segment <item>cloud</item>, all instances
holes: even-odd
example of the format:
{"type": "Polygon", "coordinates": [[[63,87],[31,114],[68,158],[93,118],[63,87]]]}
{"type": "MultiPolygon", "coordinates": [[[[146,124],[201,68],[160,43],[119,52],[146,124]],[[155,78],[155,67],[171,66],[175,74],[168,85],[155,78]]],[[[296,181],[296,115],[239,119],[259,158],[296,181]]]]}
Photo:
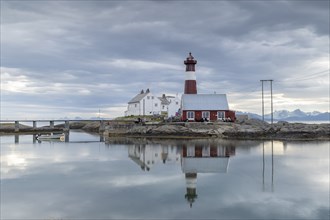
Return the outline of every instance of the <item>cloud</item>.
{"type": "Polygon", "coordinates": [[[151,62],[139,60],[123,59],[112,59],[114,60],[100,62],[101,64],[116,68],[118,68],[127,69],[128,71],[141,70],[156,70],[160,69],[175,70],[179,70],[179,72],[182,68],[181,66],[168,64],[163,63],[151,62]]]}
{"type": "MultiPolygon", "coordinates": [[[[27,1],[22,2],[4,1],[1,8],[1,86],[2,100],[6,105],[25,106],[28,101],[41,106],[49,105],[56,106],[69,104],[74,108],[102,106],[106,109],[116,106],[124,107],[128,101],[139,91],[148,87],[156,94],[167,93],[171,94],[182,93],[185,67],[183,61],[190,51],[198,61],[196,74],[200,93],[227,93],[231,105],[241,109],[245,108],[258,113],[260,108],[256,101],[258,95],[254,92],[260,89],[260,79],[275,79],[274,91],[287,97],[286,101],[281,99],[281,108],[291,109],[292,103],[305,111],[328,111],[328,106],[322,100],[328,99],[329,85],[329,24],[328,1],[281,1],[277,2],[247,1],[215,1],[187,3],[180,1],[148,1],[144,2],[90,1],[41,2],[27,1]],[[304,100],[303,87],[321,103],[316,110],[306,102],[297,102],[297,96],[304,100]],[[46,98],[53,94],[53,101],[46,98]],[[324,74],[314,74],[325,70],[324,74]]],[[[23,113],[16,109],[2,108],[1,114],[5,117],[16,112],[16,117],[23,113]]],[[[70,114],[64,108],[53,116],[70,114]]],[[[119,116],[117,111],[108,113],[119,116]]]]}

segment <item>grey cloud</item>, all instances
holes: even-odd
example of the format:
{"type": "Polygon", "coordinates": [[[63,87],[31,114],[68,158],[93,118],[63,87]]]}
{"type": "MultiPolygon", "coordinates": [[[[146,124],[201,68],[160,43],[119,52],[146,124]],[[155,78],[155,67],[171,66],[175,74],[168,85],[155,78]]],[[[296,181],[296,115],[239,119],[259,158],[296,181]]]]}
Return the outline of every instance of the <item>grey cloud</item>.
{"type": "MultiPolygon", "coordinates": [[[[249,88],[258,86],[259,80],[265,78],[284,79],[288,77],[288,72],[302,75],[323,70],[328,66],[326,61],[318,61],[328,57],[328,45],[329,21],[328,2],[320,1],[281,1],[277,2],[249,1],[195,1],[191,2],[179,1],[125,1],[59,1],[44,2],[26,1],[6,1],[2,3],[1,62],[2,67],[11,68],[19,68],[34,81],[45,84],[60,83],[69,84],[73,81],[82,91],[92,84],[96,87],[101,83],[123,87],[119,90],[104,89],[104,94],[111,94],[115,91],[119,98],[108,96],[111,103],[125,103],[144,85],[151,87],[159,85],[154,91],[168,91],[168,93],[182,93],[182,88],[174,90],[184,79],[184,67],[183,62],[188,52],[192,52],[198,61],[197,70],[197,77],[201,85],[200,92],[219,91],[227,92],[240,91],[251,91],[249,88]],[[157,68],[142,69],[132,64],[129,69],[103,64],[112,60],[130,60],[162,64],[157,68]],[[169,66],[176,66],[183,70],[173,69],[169,66]],[[318,62],[309,68],[305,68],[310,64],[318,62]],[[202,72],[207,69],[208,73],[202,72]]],[[[105,96],[98,90],[89,97],[100,102],[105,96]]],[[[285,85],[279,85],[281,90],[285,90],[285,85]]],[[[321,92],[325,93],[323,86],[321,92]]]]}

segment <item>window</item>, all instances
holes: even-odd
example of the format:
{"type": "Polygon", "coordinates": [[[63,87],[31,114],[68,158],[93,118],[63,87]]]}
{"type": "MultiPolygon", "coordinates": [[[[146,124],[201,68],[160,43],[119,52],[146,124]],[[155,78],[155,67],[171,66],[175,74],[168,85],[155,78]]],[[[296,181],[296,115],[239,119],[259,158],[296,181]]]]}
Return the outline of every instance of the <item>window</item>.
{"type": "Polygon", "coordinates": [[[155,107],[159,106],[158,105],[158,103],[155,103],[155,107]]]}
{"type": "Polygon", "coordinates": [[[163,109],[166,107],[163,105],[162,108],[163,109]]]}
{"type": "Polygon", "coordinates": [[[154,99],[154,96],[152,96],[152,99],[154,99]]]}
{"type": "Polygon", "coordinates": [[[150,99],[150,96],[147,96],[147,99],[150,99]]]}
{"type": "Polygon", "coordinates": [[[225,119],[225,112],[223,111],[219,111],[218,110],[217,115],[218,120],[222,120],[225,119]]]}
{"type": "Polygon", "coordinates": [[[194,157],[195,155],[195,147],[191,146],[188,146],[187,149],[187,156],[190,157],[194,157]]]}
{"type": "Polygon", "coordinates": [[[202,156],[205,157],[209,157],[210,155],[210,147],[206,146],[203,146],[202,152],[202,156]]]}
{"type": "Polygon", "coordinates": [[[194,112],[192,111],[188,111],[187,114],[187,119],[194,119],[195,117],[194,112]]]}
{"type": "Polygon", "coordinates": [[[176,105],[180,104],[178,103],[180,102],[176,102],[176,105]]]}
{"type": "Polygon", "coordinates": [[[133,106],[137,107],[137,104],[136,104],[133,106]]]}
{"type": "Polygon", "coordinates": [[[209,119],[210,117],[210,112],[208,111],[203,111],[202,114],[202,118],[206,118],[209,119]]]}

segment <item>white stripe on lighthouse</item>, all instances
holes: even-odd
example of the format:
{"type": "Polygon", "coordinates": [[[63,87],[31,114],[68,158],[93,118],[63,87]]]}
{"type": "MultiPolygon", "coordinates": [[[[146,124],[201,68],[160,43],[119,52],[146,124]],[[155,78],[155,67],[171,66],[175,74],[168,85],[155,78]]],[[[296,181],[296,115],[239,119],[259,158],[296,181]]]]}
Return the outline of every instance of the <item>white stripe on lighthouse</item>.
{"type": "Polygon", "coordinates": [[[189,72],[185,72],[185,80],[196,80],[196,77],[195,72],[191,71],[187,71],[189,72]]]}
{"type": "Polygon", "coordinates": [[[186,187],[189,188],[196,188],[197,182],[197,178],[195,177],[186,177],[186,187]]]}

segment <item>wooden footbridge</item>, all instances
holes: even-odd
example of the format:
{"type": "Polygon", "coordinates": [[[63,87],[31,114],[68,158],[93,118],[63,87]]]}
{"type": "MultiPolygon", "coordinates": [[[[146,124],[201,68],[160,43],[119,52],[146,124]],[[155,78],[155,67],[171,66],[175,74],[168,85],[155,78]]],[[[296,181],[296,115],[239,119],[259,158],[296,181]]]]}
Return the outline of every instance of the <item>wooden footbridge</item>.
{"type": "Polygon", "coordinates": [[[64,124],[64,131],[69,131],[70,129],[70,122],[99,122],[100,124],[99,128],[99,132],[103,132],[105,129],[105,125],[110,123],[113,121],[111,120],[96,119],[90,120],[85,120],[81,119],[75,120],[48,120],[42,119],[44,120],[0,120],[0,123],[14,123],[15,125],[14,130],[15,128],[15,132],[19,132],[20,130],[20,123],[32,123],[32,128],[36,129],[38,124],[43,123],[43,126],[45,123],[49,123],[49,128],[51,129],[55,129],[55,123],[58,124],[64,124]]]}

